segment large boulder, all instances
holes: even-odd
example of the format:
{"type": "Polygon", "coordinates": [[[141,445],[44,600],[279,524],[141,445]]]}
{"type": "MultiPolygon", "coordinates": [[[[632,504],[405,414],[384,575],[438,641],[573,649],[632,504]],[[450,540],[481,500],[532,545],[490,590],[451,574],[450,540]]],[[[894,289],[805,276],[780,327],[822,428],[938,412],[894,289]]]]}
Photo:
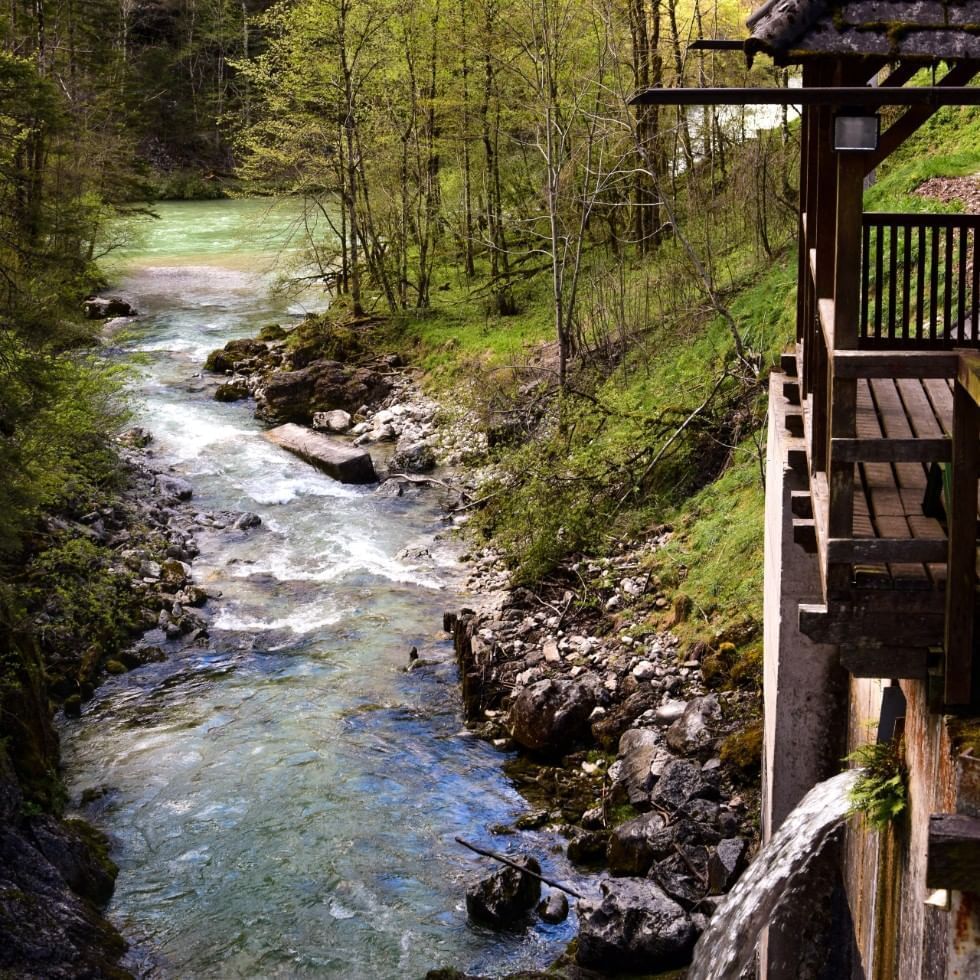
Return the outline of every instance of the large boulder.
{"type": "Polygon", "coordinates": [[[578,905],[579,929],[578,963],[584,967],[601,968],[604,972],[625,971],[650,974],[685,965],[688,961],[697,937],[696,929],[684,909],[651,880],[625,878],[601,882],[602,898],[581,900],[578,905]]]}
{"type": "MultiPolygon", "coordinates": [[[[508,925],[525,914],[536,905],[540,898],[541,886],[538,878],[510,866],[505,866],[469,888],[466,894],[466,905],[468,914],[472,919],[497,927],[508,925]]],[[[540,875],[541,867],[533,857],[518,856],[512,859],[515,863],[540,875]]]]}
{"type": "Polygon", "coordinates": [[[256,415],[269,421],[306,423],[311,421],[312,413],[311,404],[316,382],[314,372],[310,368],[273,374],[255,393],[256,405],[256,415]]]}
{"type": "Polygon", "coordinates": [[[346,432],[351,426],[351,414],[340,409],[324,412],[314,412],[312,422],[313,428],[318,430],[337,433],[346,432]]]}
{"type": "Polygon", "coordinates": [[[627,821],[616,827],[610,835],[607,852],[607,860],[611,873],[618,876],[643,876],[647,873],[664,845],[662,832],[665,827],[665,819],[660,813],[651,812],[627,821]]]}
{"type": "Polygon", "coordinates": [[[225,373],[233,370],[240,364],[248,360],[261,357],[268,353],[268,349],[265,344],[249,339],[239,339],[230,341],[221,349],[213,351],[208,355],[204,365],[205,370],[216,373],[225,373]]]}
{"type": "Polygon", "coordinates": [[[268,440],[293,453],[339,481],[345,483],[360,484],[376,482],[377,478],[370,453],[340,441],[291,423],[266,431],[264,435],[268,440]]]}
{"type": "Polygon", "coordinates": [[[667,731],[667,743],[676,753],[684,755],[693,755],[711,744],[715,738],[714,731],[721,719],[721,710],[717,697],[710,695],[691,700],[686,706],[682,714],[672,723],[667,731]]]}
{"type": "Polygon", "coordinates": [[[510,731],[515,741],[530,750],[547,754],[562,753],[589,733],[589,718],[597,703],[597,683],[591,678],[576,681],[564,679],[547,678],[520,689],[513,702],[510,711],[510,731]]]}

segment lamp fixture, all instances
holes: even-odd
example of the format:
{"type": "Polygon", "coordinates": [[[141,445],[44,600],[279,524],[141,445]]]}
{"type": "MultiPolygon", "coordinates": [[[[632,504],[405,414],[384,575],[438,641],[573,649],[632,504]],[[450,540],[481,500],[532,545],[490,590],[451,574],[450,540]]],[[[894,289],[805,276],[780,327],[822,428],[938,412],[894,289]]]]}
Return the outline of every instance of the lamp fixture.
{"type": "Polygon", "coordinates": [[[849,114],[845,112],[837,115],[834,121],[834,151],[874,152],[878,147],[880,133],[880,116],[875,113],[849,114]]]}

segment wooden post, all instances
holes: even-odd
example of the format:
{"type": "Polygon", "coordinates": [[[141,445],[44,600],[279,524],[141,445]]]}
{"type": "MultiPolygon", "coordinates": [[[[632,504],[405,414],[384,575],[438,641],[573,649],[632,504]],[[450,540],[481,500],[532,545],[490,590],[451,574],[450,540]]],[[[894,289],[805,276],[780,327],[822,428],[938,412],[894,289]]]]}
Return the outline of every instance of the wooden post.
{"type": "MultiPolygon", "coordinates": [[[[836,241],[834,269],[834,350],[856,349],[859,335],[861,248],[864,165],[859,153],[837,153],[836,241]]],[[[852,439],[856,437],[857,384],[855,380],[835,377],[833,371],[833,357],[830,351],[828,372],[831,395],[829,432],[826,446],[829,492],[828,539],[852,538],[853,534],[854,484],[855,463],[850,460],[835,460],[832,455],[832,438],[852,439]]],[[[851,569],[846,563],[832,566],[828,563],[827,596],[844,594],[850,589],[851,569]]]]}
{"type": "Polygon", "coordinates": [[[951,496],[948,509],[949,547],[947,567],[944,700],[948,708],[963,708],[976,702],[980,665],[975,648],[974,623],[976,600],[976,545],[978,453],[980,430],[980,354],[963,354],[960,359],[960,367],[954,388],[953,449],[951,496]]]}

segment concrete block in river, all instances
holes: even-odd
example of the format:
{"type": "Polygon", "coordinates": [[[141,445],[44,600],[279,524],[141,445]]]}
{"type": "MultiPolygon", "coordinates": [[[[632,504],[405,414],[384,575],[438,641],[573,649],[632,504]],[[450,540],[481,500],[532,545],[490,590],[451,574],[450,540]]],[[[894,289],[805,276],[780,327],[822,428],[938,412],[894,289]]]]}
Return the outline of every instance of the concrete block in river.
{"type": "Polygon", "coordinates": [[[265,438],[291,452],[341,482],[359,484],[377,482],[377,477],[370,454],[366,451],[293,423],[289,423],[264,432],[265,438]]]}

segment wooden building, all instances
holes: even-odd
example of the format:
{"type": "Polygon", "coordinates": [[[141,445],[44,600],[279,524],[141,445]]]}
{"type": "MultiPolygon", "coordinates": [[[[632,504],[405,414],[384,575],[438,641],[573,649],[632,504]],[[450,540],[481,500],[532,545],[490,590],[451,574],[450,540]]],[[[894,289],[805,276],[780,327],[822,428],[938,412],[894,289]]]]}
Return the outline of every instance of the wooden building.
{"type": "MultiPolygon", "coordinates": [[[[802,68],[802,89],[647,89],[634,98],[638,104],[794,104],[802,107],[796,344],[771,379],[766,542],[764,836],[769,836],[810,786],[838,771],[847,752],[866,740],[901,737],[909,774],[909,811],[890,833],[873,833],[852,820],[840,856],[844,916],[836,924],[840,976],[889,978],[980,977],[980,759],[963,747],[962,733],[980,713],[980,661],[977,624],[978,461],[980,401],[980,214],[865,213],[862,196],[867,178],[943,105],[980,105],[980,88],[970,85],[980,72],[980,1],[769,0],[749,18],[747,39],[715,45],[802,68]],[[881,108],[890,106],[888,125],[881,125],[881,108]]],[[[762,973],[772,978],[806,975],[794,956],[795,937],[771,936],[762,953],[762,973]]]]}

